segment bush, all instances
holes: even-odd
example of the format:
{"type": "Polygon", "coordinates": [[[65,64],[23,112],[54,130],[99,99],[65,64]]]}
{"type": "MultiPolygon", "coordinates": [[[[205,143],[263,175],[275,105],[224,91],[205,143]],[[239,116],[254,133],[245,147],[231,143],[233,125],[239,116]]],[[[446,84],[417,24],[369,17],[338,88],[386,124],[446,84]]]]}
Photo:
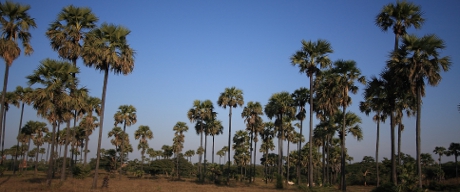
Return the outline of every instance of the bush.
{"type": "Polygon", "coordinates": [[[85,166],[81,164],[76,164],[78,165],[74,166],[73,173],[75,177],[75,178],[79,179],[83,179],[89,176],[91,171],[91,167],[88,165],[85,166]]]}
{"type": "Polygon", "coordinates": [[[276,189],[283,189],[284,187],[283,185],[284,181],[283,183],[283,178],[281,174],[276,174],[276,181],[275,185],[276,189]]]}

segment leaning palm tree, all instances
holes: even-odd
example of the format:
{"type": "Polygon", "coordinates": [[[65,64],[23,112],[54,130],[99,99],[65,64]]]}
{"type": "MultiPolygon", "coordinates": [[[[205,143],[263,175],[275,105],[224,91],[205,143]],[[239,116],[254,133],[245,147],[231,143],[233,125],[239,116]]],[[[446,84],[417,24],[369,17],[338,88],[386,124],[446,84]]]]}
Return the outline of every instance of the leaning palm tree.
{"type": "MultiPolygon", "coordinates": [[[[29,85],[40,84],[46,87],[42,88],[37,88],[31,93],[33,108],[37,110],[37,114],[47,119],[53,126],[51,138],[56,138],[56,128],[63,118],[66,111],[66,106],[71,99],[68,94],[77,82],[77,79],[71,75],[79,72],[79,70],[70,63],[48,59],[42,61],[40,66],[36,69],[32,75],[27,76],[28,82],[29,85]]],[[[54,167],[54,149],[50,156],[47,179],[47,184],[51,185],[52,174],[54,167]]],[[[51,146],[53,150],[56,141],[53,139],[51,146]]]]}
{"type": "MultiPolygon", "coordinates": [[[[188,127],[185,122],[178,121],[176,124],[173,128],[174,132],[175,130],[175,135],[178,136],[179,139],[177,141],[178,146],[176,146],[176,150],[175,153],[178,154],[182,151],[184,141],[184,137],[185,137],[183,133],[188,131],[188,127]]],[[[178,179],[180,179],[179,168],[179,156],[176,156],[176,161],[177,159],[176,165],[177,163],[176,168],[178,179]]]]}
{"type": "MultiPolygon", "coordinates": [[[[21,50],[18,44],[18,41],[21,41],[25,55],[30,55],[33,53],[33,49],[29,42],[32,36],[29,32],[29,28],[35,28],[36,24],[34,19],[29,16],[28,12],[31,6],[27,5],[21,4],[10,1],[0,2],[0,22],[1,26],[0,51],[0,57],[4,58],[5,64],[5,71],[3,84],[3,88],[1,93],[0,108],[0,126],[3,126],[5,107],[2,103],[5,103],[5,98],[7,90],[9,70],[14,60],[20,56],[21,50]]],[[[2,129],[0,129],[0,135],[4,134],[6,133],[2,133],[2,129]]]]}
{"type": "MultiPolygon", "coordinates": [[[[225,88],[225,91],[221,93],[218,99],[217,103],[219,106],[224,108],[229,107],[229,129],[228,146],[229,146],[231,146],[231,122],[232,112],[232,108],[236,108],[237,106],[241,107],[244,103],[243,91],[234,87],[230,87],[232,88],[225,88]]],[[[228,164],[227,185],[229,184],[230,174],[230,163],[228,164]]],[[[232,147],[228,147],[228,162],[231,162],[230,157],[230,148],[232,147]]]]}
{"type": "Polygon", "coordinates": [[[416,119],[416,141],[417,165],[419,184],[419,188],[422,188],[421,157],[420,159],[421,149],[421,139],[420,135],[421,129],[421,110],[422,100],[421,98],[425,96],[425,81],[432,86],[437,86],[441,79],[440,71],[447,71],[450,69],[451,61],[449,56],[441,57],[439,52],[445,48],[444,41],[434,35],[426,35],[420,38],[414,35],[405,35],[403,38],[403,43],[397,51],[393,52],[392,57],[388,64],[392,68],[407,79],[410,84],[411,93],[415,97],[416,119]]]}
{"type": "MultiPolygon", "coordinates": [[[[114,122],[115,120],[114,126],[116,126],[119,124],[123,124],[123,132],[126,133],[126,126],[130,126],[135,124],[137,121],[136,109],[134,106],[130,105],[122,105],[117,109],[119,109],[114,115],[114,122]]],[[[120,163],[123,164],[123,153],[121,153],[120,156],[120,163]]],[[[121,151],[124,151],[123,147],[124,147],[123,141],[122,139],[121,147],[121,151]]],[[[121,178],[121,172],[122,170],[120,168],[120,180],[121,178]]]]}
{"type": "Polygon", "coordinates": [[[278,174],[282,175],[283,161],[283,142],[285,139],[285,135],[284,133],[286,128],[285,128],[283,120],[286,119],[291,119],[295,118],[296,113],[296,109],[294,105],[294,101],[291,96],[288,92],[280,92],[272,95],[269,100],[265,107],[265,113],[269,119],[276,118],[275,122],[275,126],[278,139],[278,174]]]}
{"type": "MultiPolygon", "coordinates": [[[[301,50],[297,51],[291,58],[291,62],[294,66],[299,65],[299,73],[305,73],[309,77],[310,91],[310,96],[314,95],[314,76],[317,76],[320,72],[320,68],[325,68],[330,66],[331,62],[329,58],[328,59],[328,54],[333,52],[331,45],[328,41],[319,39],[315,42],[302,40],[302,46],[301,50]]],[[[309,141],[313,140],[312,139],[313,135],[313,107],[314,109],[313,101],[313,97],[310,97],[310,108],[309,141]]],[[[313,186],[313,168],[312,159],[311,155],[310,155],[309,160],[308,170],[309,174],[308,181],[310,187],[313,186]]],[[[313,146],[311,141],[309,149],[312,150],[313,146]]],[[[310,150],[310,154],[313,154],[310,150]]]]}
{"type": "MultiPolygon", "coordinates": [[[[342,108],[343,120],[341,133],[345,133],[346,111],[347,107],[351,104],[351,99],[349,96],[349,92],[356,94],[358,89],[354,82],[357,81],[363,84],[367,83],[364,76],[361,76],[361,72],[356,66],[356,62],[352,60],[339,60],[334,62],[334,66],[331,70],[333,75],[331,77],[336,81],[338,86],[342,88],[342,90],[338,90],[341,96],[339,104],[342,108]]],[[[341,189],[346,192],[345,167],[345,136],[343,135],[341,139],[341,144],[342,148],[341,155],[342,153],[341,166],[342,173],[341,171],[342,178],[341,183],[342,184],[341,189]]]]}
{"type": "MultiPolygon", "coordinates": [[[[298,114],[296,115],[296,119],[300,121],[300,125],[299,130],[300,128],[300,132],[299,134],[303,136],[303,131],[302,133],[303,127],[303,121],[306,117],[306,114],[305,105],[309,102],[310,98],[310,93],[308,89],[304,87],[301,87],[293,92],[291,95],[293,97],[294,103],[295,106],[298,107],[298,114]]],[[[300,174],[301,166],[301,162],[299,161],[298,160],[296,166],[297,184],[301,184],[300,174]]],[[[298,152],[298,159],[301,159],[301,152],[302,140],[299,140],[297,144],[298,144],[297,148],[298,152]]]]}
{"type": "Polygon", "coordinates": [[[100,158],[100,152],[103,130],[104,114],[106,95],[109,71],[112,71],[116,74],[122,74],[126,75],[131,73],[134,68],[134,50],[129,45],[127,41],[127,37],[130,33],[130,30],[122,26],[119,26],[112,24],[103,23],[100,27],[92,30],[85,36],[82,52],[82,56],[84,63],[88,66],[104,72],[104,80],[101,100],[102,100],[101,104],[100,125],[98,141],[96,164],[94,177],[92,187],[93,189],[97,187],[97,182],[100,158]]]}
{"type": "Polygon", "coordinates": [[[369,115],[372,110],[376,113],[373,118],[377,125],[376,149],[375,156],[376,168],[377,188],[380,183],[379,166],[378,159],[379,149],[380,127],[380,122],[385,122],[387,116],[384,112],[384,108],[387,106],[385,99],[386,95],[384,86],[384,82],[380,79],[376,77],[372,77],[366,84],[363,95],[365,101],[360,101],[360,111],[366,113],[364,114],[369,115]]]}
{"type": "Polygon", "coordinates": [[[395,39],[394,50],[398,49],[399,38],[406,34],[406,29],[413,26],[416,29],[420,29],[425,20],[421,11],[421,7],[410,2],[404,1],[397,1],[396,4],[389,3],[382,8],[380,12],[375,19],[375,24],[379,27],[384,31],[388,31],[389,28],[392,28],[395,35],[395,39]]]}
{"type": "MultiPolygon", "coordinates": [[[[148,150],[148,140],[152,139],[154,137],[152,132],[149,127],[149,126],[142,125],[135,131],[134,135],[136,140],[140,139],[139,140],[139,144],[138,149],[143,149],[141,150],[142,160],[142,167],[143,169],[143,165],[144,155],[147,148],[148,150]]],[[[122,149],[123,151],[123,148],[122,149]]]]}

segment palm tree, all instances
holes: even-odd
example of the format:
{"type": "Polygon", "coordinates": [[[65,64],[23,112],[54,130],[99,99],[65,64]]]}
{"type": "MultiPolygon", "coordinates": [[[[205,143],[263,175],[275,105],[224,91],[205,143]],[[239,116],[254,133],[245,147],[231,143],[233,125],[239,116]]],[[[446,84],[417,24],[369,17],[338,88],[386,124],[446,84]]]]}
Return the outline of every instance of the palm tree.
{"type": "MultiPolygon", "coordinates": [[[[33,141],[37,148],[35,149],[38,151],[39,151],[39,147],[44,144],[44,139],[43,135],[44,133],[48,133],[48,129],[46,123],[42,122],[38,122],[36,121],[34,122],[30,122],[28,123],[32,123],[31,126],[33,134],[33,141]]],[[[34,178],[35,176],[36,178],[38,169],[37,170],[38,157],[38,153],[37,152],[34,168],[35,166],[34,178]]]]}
{"type": "MultiPolygon", "coordinates": [[[[125,136],[126,136],[120,127],[115,127],[110,131],[108,133],[108,138],[113,137],[113,139],[111,139],[111,144],[115,146],[115,152],[120,151],[120,157],[121,155],[121,150],[119,149],[121,146],[122,141],[123,141],[125,136]]],[[[115,170],[117,164],[115,162],[115,170]]],[[[116,159],[116,155],[115,153],[115,157],[116,159]]]]}
{"type": "MultiPolygon", "coordinates": [[[[18,97],[18,101],[21,101],[22,103],[21,108],[20,123],[19,121],[18,136],[19,136],[21,132],[23,118],[24,106],[25,102],[26,103],[30,104],[31,100],[31,98],[26,96],[33,90],[30,87],[24,88],[20,86],[17,86],[15,92],[16,96],[18,97]]],[[[16,149],[15,153],[17,153],[19,149],[19,140],[17,140],[16,149]]],[[[13,167],[15,167],[17,161],[17,157],[19,156],[15,156],[13,163],[13,167]]],[[[13,169],[13,173],[15,176],[16,170],[16,169],[13,169]]]]}
{"type": "MultiPolygon", "coordinates": [[[[234,87],[230,87],[232,88],[225,88],[225,91],[221,93],[218,99],[217,103],[219,106],[224,108],[229,107],[229,129],[228,146],[230,146],[231,138],[231,126],[232,108],[236,108],[237,106],[241,107],[244,103],[243,91],[234,87]]],[[[227,185],[229,184],[230,174],[230,163],[228,164],[227,185]]],[[[230,160],[230,147],[228,149],[228,162],[232,162],[230,160]]]]}
{"type": "MultiPolygon", "coordinates": [[[[306,117],[306,114],[305,105],[309,102],[310,98],[310,93],[308,89],[304,87],[301,87],[293,92],[291,95],[293,97],[294,103],[295,106],[298,107],[298,113],[296,116],[297,120],[301,121],[300,122],[300,128],[299,126],[300,132],[300,134],[303,138],[303,132],[302,134],[303,126],[303,121],[306,117]]],[[[296,165],[297,177],[297,184],[301,183],[300,175],[301,165],[299,160],[296,165]]],[[[298,152],[298,159],[301,159],[301,150],[302,142],[303,141],[299,140],[297,148],[298,152]]]]}
{"type": "Polygon", "coordinates": [[[454,156],[455,160],[456,177],[458,177],[458,163],[457,158],[460,154],[460,143],[451,143],[449,146],[447,154],[447,156],[454,156]]]}
{"type": "MultiPolygon", "coordinates": [[[[199,100],[195,100],[193,103],[193,107],[187,112],[187,116],[191,123],[196,122],[196,127],[195,125],[196,133],[199,134],[200,134],[200,147],[203,148],[203,131],[204,133],[203,122],[204,117],[202,106],[203,106],[201,101],[199,100]]],[[[202,171],[201,167],[202,157],[202,153],[200,154],[196,153],[199,155],[198,169],[201,176],[202,171]]]]}
{"type": "Polygon", "coordinates": [[[225,156],[226,151],[222,150],[219,150],[219,152],[218,150],[216,154],[219,156],[219,163],[221,166],[222,162],[221,164],[221,158],[225,156]]]}
{"type": "Polygon", "coordinates": [[[99,20],[92,12],[90,8],[86,7],[76,7],[72,5],[64,7],[58,15],[56,21],[50,24],[46,35],[51,41],[51,46],[54,50],[58,52],[59,56],[64,59],[71,61],[76,68],[76,61],[80,56],[82,51],[82,47],[81,43],[85,37],[85,34],[91,29],[96,27],[95,23],[99,20]]]}
{"type": "Polygon", "coordinates": [[[99,117],[100,113],[100,107],[101,101],[99,98],[95,97],[87,97],[85,108],[87,115],[82,119],[80,123],[80,127],[84,127],[85,129],[85,137],[86,135],[85,142],[85,148],[84,165],[86,165],[87,161],[87,154],[89,141],[89,137],[92,133],[99,125],[98,119],[96,116],[92,116],[94,111],[99,117]]]}
{"type": "Polygon", "coordinates": [[[367,116],[372,110],[376,113],[373,117],[373,120],[376,122],[377,126],[376,150],[375,155],[376,171],[377,183],[377,187],[379,186],[380,182],[379,168],[378,164],[379,160],[378,161],[379,148],[380,126],[380,122],[384,122],[387,116],[384,112],[384,108],[385,108],[387,104],[385,100],[386,93],[385,92],[384,82],[380,79],[376,77],[372,77],[370,81],[367,82],[366,87],[363,94],[365,101],[360,101],[360,111],[365,113],[367,116]]]}
{"type": "MultiPolygon", "coordinates": [[[[301,50],[297,51],[291,58],[291,62],[293,66],[299,65],[299,73],[305,73],[310,80],[310,96],[314,95],[314,76],[317,76],[320,71],[320,68],[325,68],[330,66],[331,62],[329,58],[328,59],[328,54],[333,52],[331,45],[328,41],[319,39],[315,42],[302,40],[302,46],[301,50]]],[[[310,97],[310,122],[309,127],[310,133],[309,140],[311,141],[313,136],[313,107],[314,109],[313,101],[313,97],[310,97]]],[[[308,170],[309,174],[308,180],[309,186],[313,186],[313,180],[312,163],[313,159],[310,155],[309,160],[308,170]]],[[[312,141],[310,143],[310,151],[312,148],[312,141]]],[[[309,154],[312,154],[311,150],[309,154]]]]}
{"type": "MultiPolygon", "coordinates": [[[[77,82],[77,79],[70,74],[74,74],[79,73],[79,70],[71,64],[67,62],[46,59],[42,61],[40,66],[36,69],[32,75],[27,76],[29,86],[39,83],[46,87],[44,88],[36,88],[33,92],[31,97],[33,98],[33,108],[37,110],[37,114],[47,119],[53,125],[52,138],[55,138],[56,132],[56,128],[63,118],[67,111],[66,106],[71,99],[68,94],[77,82]]],[[[52,173],[54,166],[53,161],[54,153],[52,150],[48,169],[47,184],[51,186],[52,173]]],[[[56,142],[53,140],[51,146],[53,150],[56,142]]]]}
{"type": "MultiPolygon", "coordinates": [[[[345,133],[346,119],[346,112],[347,106],[351,105],[351,99],[347,93],[350,92],[356,95],[358,88],[354,83],[356,80],[364,85],[366,82],[364,76],[361,76],[361,72],[356,66],[356,62],[352,60],[345,61],[343,60],[339,60],[334,62],[334,66],[331,70],[334,75],[332,76],[336,81],[338,86],[342,88],[341,93],[341,101],[339,102],[343,109],[342,113],[343,115],[342,120],[343,120],[341,133],[345,133]]],[[[343,135],[341,139],[342,152],[341,150],[342,157],[341,162],[342,170],[341,174],[342,176],[341,187],[343,191],[346,191],[345,168],[345,136],[343,135]]]]}
{"type": "MultiPolygon", "coordinates": [[[[274,139],[275,133],[275,126],[273,122],[265,122],[264,124],[263,122],[264,128],[261,134],[262,143],[260,151],[264,153],[264,157],[267,158],[268,156],[268,151],[270,150],[274,150],[273,137],[274,139]]],[[[268,170],[267,163],[264,163],[265,169],[265,181],[267,185],[268,175],[268,170]]]]}
{"type": "Polygon", "coordinates": [[[282,164],[283,150],[283,142],[285,138],[284,134],[285,130],[283,119],[293,119],[296,114],[296,109],[294,105],[294,101],[291,96],[288,92],[280,92],[272,95],[269,100],[268,104],[266,104],[265,109],[265,113],[270,120],[274,117],[276,118],[275,123],[276,130],[278,139],[278,174],[282,174],[283,162],[282,164]]]}
{"type": "Polygon", "coordinates": [[[104,80],[101,100],[102,100],[101,104],[100,125],[98,141],[96,164],[92,188],[95,189],[97,185],[98,174],[100,158],[100,152],[103,128],[105,103],[109,71],[113,71],[116,75],[121,73],[125,75],[131,73],[134,67],[134,50],[130,48],[126,38],[129,34],[130,30],[122,26],[118,26],[111,24],[103,23],[100,27],[92,30],[85,36],[82,52],[82,57],[86,65],[90,67],[95,67],[96,70],[104,71],[104,80]]]}
{"type": "Polygon", "coordinates": [[[147,148],[148,150],[148,140],[152,139],[153,138],[153,134],[149,127],[149,126],[142,125],[135,131],[134,135],[136,140],[140,139],[139,140],[138,150],[141,149],[142,161],[142,167],[141,167],[143,170],[143,165],[144,155],[147,148]]]}
{"type": "Polygon", "coordinates": [[[389,3],[382,8],[380,12],[376,17],[375,24],[383,30],[381,31],[388,31],[389,28],[392,28],[395,35],[395,39],[394,50],[398,49],[399,38],[406,34],[406,29],[412,26],[416,29],[420,29],[425,20],[422,16],[423,16],[420,6],[414,4],[410,2],[402,1],[397,1],[396,4],[389,3]]]}
{"type": "Polygon", "coordinates": [[[438,147],[437,145],[433,151],[434,153],[439,155],[438,161],[439,163],[439,167],[441,170],[441,157],[446,154],[446,148],[441,146],[442,147],[438,147]]]}
{"type": "MultiPolygon", "coordinates": [[[[5,132],[6,126],[6,117],[7,112],[9,109],[11,104],[17,107],[19,107],[19,98],[16,92],[6,92],[5,99],[5,103],[3,103],[4,107],[3,122],[2,129],[0,132],[1,138],[1,154],[3,157],[4,147],[5,136],[6,130],[5,132]],[[4,134],[1,134],[2,133],[4,134]]],[[[3,164],[3,161],[1,161],[1,164],[3,164]]]]}
{"type": "Polygon", "coordinates": [[[187,150],[184,154],[186,157],[190,158],[189,162],[190,161],[191,162],[191,157],[195,155],[195,150],[187,150]]]}
{"type": "Polygon", "coordinates": [[[212,136],[212,143],[213,141],[212,148],[212,164],[214,164],[214,160],[215,152],[214,154],[215,142],[215,136],[223,134],[223,129],[222,122],[213,118],[213,119],[208,121],[206,124],[208,133],[212,136]]]}
{"type": "MultiPolygon", "coordinates": [[[[250,159],[254,159],[253,168],[253,173],[251,173],[251,177],[256,175],[255,174],[255,170],[256,150],[257,143],[256,143],[259,132],[261,132],[261,127],[263,130],[263,121],[260,115],[263,115],[263,109],[262,105],[258,102],[254,102],[250,101],[251,102],[248,102],[246,107],[243,108],[243,113],[242,111],[241,116],[247,124],[247,130],[249,131],[250,135],[250,159]],[[253,140],[255,141],[254,148],[254,152],[253,151],[253,140]],[[254,153],[253,156],[252,155],[253,152],[254,153]]],[[[252,180],[251,178],[250,183],[252,180]]]]}
{"type": "Polygon", "coordinates": [[[427,79],[427,83],[432,86],[437,86],[441,79],[440,71],[449,71],[451,63],[449,56],[441,57],[439,52],[446,47],[442,39],[440,39],[434,35],[426,35],[420,38],[414,35],[405,35],[403,38],[403,44],[397,51],[393,52],[392,58],[389,62],[390,67],[394,68],[399,73],[409,80],[412,94],[416,99],[416,132],[417,166],[419,182],[419,188],[422,188],[422,178],[420,157],[421,151],[421,140],[420,136],[421,128],[421,111],[422,97],[425,96],[425,79],[427,79]]]}
{"type": "Polygon", "coordinates": [[[206,158],[207,154],[207,136],[208,136],[210,132],[209,131],[210,128],[215,126],[219,126],[215,120],[216,113],[212,111],[214,110],[213,104],[210,100],[206,100],[201,103],[201,112],[200,114],[202,118],[201,124],[201,128],[203,128],[203,125],[205,122],[204,129],[200,129],[204,132],[205,141],[204,154],[204,172],[201,176],[201,181],[204,182],[204,180],[207,170],[207,162],[206,158]]]}
{"type": "MultiPolygon", "coordinates": [[[[29,16],[28,12],[31,6],[12,2],[10,0],[5,2],[0,2],[0,21],[2,28],[1,27],[0,49],[0,57],[4,58],[5,64],[5,71],[3,85],[3,89],[1,93],[0,108],[0,126],[3,126],[4,116],[5,109],[3,103],[5,103],[5,98],[7,90],[9,71],[9,69],[15,59],[19,57],[21,50],[18,45],[18,41],[21,41],[25,55],[30,55],[33,53],[33,49],[29,42],[32,36],[29,32],[29,28],[35,28],[36,24],[34,19],[29,16]]],[[[0,128],[0,135],[4,134],[0,128]]]]}
{"type": "MultiPolygon", "coordinates": [[[[130,105],[122,105],[118,108],[119,110],[114,114],[114,118],[115,122],[114,126],[116,126],[119,124],[123,124],[123,132],[126,133],[126,126],[130,126],[135,124],[137,121],[136,109],[134,106],[130,105]]],[[[119,163],[123,164],[123,153],[121,153],[120,160],[121,162],[119,163]]],[[[121,151],[124,151],[123,146],[123,141],[122,139],[121,147],[121,151]]],[[[121,172],[122,170],[120,168],[120,180],[121,178],[121,172]]]]}
{"type": "MultiPolygon", "coordinates": [[[[176,139],[177,143],[175,150],[175,154],[178,154],[182,151],[183,148],[184,138],[185,137],[183,133],[188,131],[188,127],[185,122],[178,121],[176,124],[173,128],[173,129],[175,132],[175,134],[178,139],[176,139]]],[[[179,168],[179,156],[177,155],[176,157],[177,163],[176,168],[178,179],[180,179],[179,168]]]]}

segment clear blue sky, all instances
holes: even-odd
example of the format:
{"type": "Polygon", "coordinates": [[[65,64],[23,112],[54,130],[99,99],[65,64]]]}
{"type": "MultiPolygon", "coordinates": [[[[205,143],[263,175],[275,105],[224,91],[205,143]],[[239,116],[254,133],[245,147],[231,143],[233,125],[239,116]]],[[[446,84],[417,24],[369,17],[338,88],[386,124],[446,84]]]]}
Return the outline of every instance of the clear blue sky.
{"type": "MultiPolygon", "coordinates": [[[[334,50],[331,59],[355,60],[363,75],[370,77],[379,73],[383,68],[394,43],[394,33],[382,32],[373,22],[383,5],[393,1],[264,1],[260,0],[248,1],[114,1],[43,1],[22,0],[15,1],[31,5],[30,15],[34,18],[39,28],[31,29],[32,37],[31,44],[36,51],[30,56],[21,55],[11,66],[8,91],[14,90],[16,86],[27,86],[26,76],[32,73],[44,58],[58,59],[58,54],[51,49],[45,32],[62,8],[69,5],[90,7],[100,20],[98,24],[105,22],[125,26],[132,31],[127,40],[136,53],[134,72],[127,76],[109,76],[102,148],[113,148],[106,133],[113,128],[113,115],[120,105],[134,105],[137,109],[138,123],[127,128],[133,148],[137,149],[138,141],[134,140],[133,132],[141,125],[149,125],[154,134],[154,139],[148,142],[157,151],[163,144],[172,145],[173,127],[177,121],[186,121],[190,129],[185,138],[185,150],[199,148],[199,138],[186,116],[195,99],[213,101],[218,115],[224,126],[224,135],[216,137],[216,150],[227,144],[228,132],[228,111],[218,107],[216,103],[219,95],[227,87],[235,86],[243,90],[245,103],[256,100],[264,106],[273,93],[284,91],[292,92],[296,89],[309,86],[307,77],[290,64],[290,56],[301,48],[301,40],[325,39],[331,43],[334,50]]],[[[446,49],[441,52],[442,56],[450,56],[453,64],[449,72],[442,73],[442,80],[438,87],[427,87],[422,110],[422,153],[431,153],[436,146],[448,147],[451,142],[460,142],[460,114],[456,107],[460,102],[458,84],[460,77],[459,59],[460,43],[460,2],[453,0],[439,1],[416,1],[422,8],[426,21],[421,30],[411,28],[407,31],[421,36],[434,33],[446,42],[446,49]]],[[[353,98],[353,102],[349,110],[359,114],[363,120],[364,141],[358,142],[351,137],[347,138],[348,151],[355,161],[361,161],[363,156],[375,156],[376,125],[371,118],[359,113],[358,104],[363,100],[361,89],[353,98]]],[[[93,96],[101,97],[103,74],[85,66],[79,59],[81,85],[87,86],[93,96]]],[[[415,118],[405,118],[402,152],[415,156],[415,118]]],[[[14,146],[19,122],[20,109],[12,108],[7,115],[6,147],[14,146]]],[[[390,157],[390,132],[388,123],[381,126],[380,157],[390,157]]],[[[243,108],[233,109],[232,130],[240,130],[246,128],[240,115],[243,108]]],[[[31,107],[26,107],[24,123],[29,120],[42,120],[31,107]]],[[[97,132],[90,139],[91,158],[96,154],[97,132]]],[[[136,149],[129,159],[141,157],[136,149]]],[[[4,67],[0,67],[1,81],[3,80],[4,67]]]]}

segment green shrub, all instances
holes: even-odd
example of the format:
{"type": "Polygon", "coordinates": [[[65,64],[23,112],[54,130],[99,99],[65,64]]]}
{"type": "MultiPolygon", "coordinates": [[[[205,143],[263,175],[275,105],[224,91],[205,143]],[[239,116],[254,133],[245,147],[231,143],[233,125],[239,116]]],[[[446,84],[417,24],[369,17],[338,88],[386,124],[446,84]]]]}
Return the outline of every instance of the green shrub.
{"type": "Polygon", "coordinates": [[[81,164],[77,164],[79,165],[74,166],[73,173],[75,177],[75,178],[79,179],[83,179],[89,176],[91,171],[91,167],[88,165],[85,166],[81,164]]]}
{"type": "Polygon", "coordinates": [[[278,174],[276,174],[276,181],[275,185],[276,189],[283,189],[284,187],[283,185],[284,181],[283,183],[283,179],[282,175],[278,174]]]}

